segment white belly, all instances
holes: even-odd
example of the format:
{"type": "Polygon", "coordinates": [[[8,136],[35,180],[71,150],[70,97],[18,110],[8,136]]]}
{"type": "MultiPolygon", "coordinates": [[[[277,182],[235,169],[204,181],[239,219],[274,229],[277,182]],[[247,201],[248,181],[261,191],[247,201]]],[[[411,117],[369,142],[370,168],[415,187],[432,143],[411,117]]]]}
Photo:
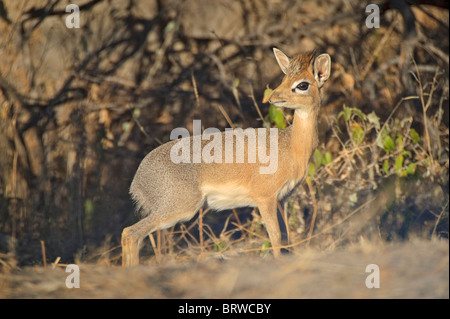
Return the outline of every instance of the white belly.
{"type": "Polygon", "coordinates": [[[295,185],[296,187],[298,183],[298,181],[293,179],[286,182],[279,191],[278,194],[278,199],[281,200],[294,189],[295,185]]]}
{"type": "Polygon", "coordinates": [[[252,200],[248,194],[248,190],[244,187],[239,185],[233,184],[226,184],[222,185],[205,185],[201,187],[204,198],[206,198],[207,203],[210,208],[218,211],[223,210],[242,207],[257,207],[256,203],[252,200]]]}

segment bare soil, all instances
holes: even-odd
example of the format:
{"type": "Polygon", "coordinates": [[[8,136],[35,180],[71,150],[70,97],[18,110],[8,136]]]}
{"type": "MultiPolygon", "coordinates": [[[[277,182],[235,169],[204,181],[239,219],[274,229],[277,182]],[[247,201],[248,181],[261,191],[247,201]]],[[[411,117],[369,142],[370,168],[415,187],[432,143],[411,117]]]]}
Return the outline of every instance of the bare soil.
{"type": "Polygon", "coordinates": [[[331,251],[320,251],[316,249],[300,249],[291,255],[285,255],[278,259],[274,259],[270,255],[264,258],[260,257],[208,255],[200,260],[176,261],[163,260],[162,265],[149,264],[127,269],[116,266],[109,267],[97,264],[80,264],[80,288],[67,288],[65,283],[68,275],[63,267],[28,267],[6,274],[0,274],[0,298],[449,298],[449,247],[447,241],[428,241],[419,240],[402,243],[388,244],[379,244],[365,243],[351,246],[347,249],[335,249],[331,251]],[[365,272],[368,264],[377,264],[380,270],[380,288],[367,288],[365,282],[370,273],[365,272]]]}

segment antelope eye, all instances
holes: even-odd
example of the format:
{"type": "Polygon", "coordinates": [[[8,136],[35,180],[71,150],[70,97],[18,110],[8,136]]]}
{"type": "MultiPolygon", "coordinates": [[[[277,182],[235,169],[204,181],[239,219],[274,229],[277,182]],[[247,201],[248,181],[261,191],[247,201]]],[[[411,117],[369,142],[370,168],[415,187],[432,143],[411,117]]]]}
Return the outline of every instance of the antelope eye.
{"type": "Polygon", "coordinates": [[[302,82],[298,84],[297,87],[299,90],[306,91],[309,87],[310,84],[307,82],[302,82]]]}

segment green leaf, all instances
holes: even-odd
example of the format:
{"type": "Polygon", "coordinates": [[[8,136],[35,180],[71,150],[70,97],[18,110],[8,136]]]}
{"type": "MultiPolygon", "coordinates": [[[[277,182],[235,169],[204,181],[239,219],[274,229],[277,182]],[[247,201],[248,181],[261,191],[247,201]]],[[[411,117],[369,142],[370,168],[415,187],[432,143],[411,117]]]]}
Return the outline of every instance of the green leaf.
{"type": "Polygon", "coordinates": [[[321,165],[323,156],[322,156],[321,152],[317,149],[316,149],[313,154],[314,162],[315,163],[319,166],[321,165]]]}
{"type": "Polygon", "coordinates": [[[421,139],[420,136],[414,128],[411,128],[410,131],[410,135],[413,142],[417,144],[418,143],[419,143],[421,139]]]}
{"type": "MultiPolygon", "coordinates": [[[[276,124],[278,129],[285,129],[286,127],[286,123],[283,121],[285,120],[281,121],[277,121],[276,124]]],[[[284,117],[282,118],[284,119],[284,117]]]]}
{"type": "Polygon", "coordinates": [[[383,149],[384,149],[386,153],[388,153],[394,150],[395,150],[396,146],[394,142],[390,136],[388,135],[386,135],[383,139],[383,149]]]}
{"type": "Polygon", "coordinates": [[[343,111],[339,112],[337,119],[340,120],[338,119],[342,116],[344,116],[344,119],[346,122],[349,121],[351,114],[351,108],[347,107],[344,103],[343,107],[343,111]]]}
{"type": "Polygon", "coordinates": [[[266,254],[268,253],[269,249],[271,246],[271,245],[270,241],[266,240],[265,240],[262,245],[261,249],[261,253],[265,255],[266,254]]]}
{"type": "Polygon", "coordinates": [[[214,251],[219,252],[224,250],[225,246],[225,244],[221,241],[219,242],[215,242],[214,245],[214,251]]]}
{"type": "Polygon", "coordinates": [[[314,175],[315,171],[315,167],[317,166],[317,167],[322,165],[324,166],[328,164],[332,161],[332,156],[330,152],[326,152],[323,154],[317,149],[316,149],[313,154],[313,161],[315,164],[313,168],[310,167],[310,171],[312,169],[314,172],[311,174],[314,175]]]}
{"type": "Polygon", "coordinates": [[[83,222],[84,228],[86,230],[90,230],[94,217],[94,202],[90,199],[86,199],[84,203],[85,214],[83,222]]]}
{"type": "Polygon", "coordinates": [[[269,97],[273,90],[268,87],[264,90],[264,99],[267,99],[269,97]]]}
{"type": "Polygon", "coordinates": [[[354,113],[363,120],[366,120],[366,116],[360,109],[356,108],[353,108],[351,109],[353,113],[354,113]]]}
{"type": "Polygon", "coordinates": [[[406,171],[407,175],[414,175],[416,171],[417,164],[415,163],[411,163],[407,166],[406,171]]]}
{"type": "Polygon", "coordinates": [[[324,157],[322,159],[322,164],[325,165],[326,165],[332,162],[332,156],[330,152],[325,152],[324,157]]]}
{"type": "Polygon", "coordinates": [[[92,214],[94,207],[92,200],[88,199],[86,199],[84,205],[86,215],[87,214],[92,214]]]}
{"type": "Polygon", "coordinates": [[[363,141],[365,133],[361,126],[356,122],[352,123],[352,134],[353,140],[356,145],[358,145],[363,141]]]}
{"type": "Polygon", "coordinates": [[[389,172],[389,162],[386,158],[383,163],[383,164],[382,168],[385,174],[388,174],[389,172]]]}
{"type": "Polygon", "coordinates": [[[403,140],[404,142],[403,136],[400,132],[397,136],[396,141],[395,141],[397,149],[399,150],[403,150],[404,144],[403,140]]]}
{"type": "Polygon", "coordinates": [[[233,86],[236,88],[238,88],[240,83],[240,82],[239,78],[234,78],[233,82],[233,86]]]}
{"type": "Polygon", "coordinates": [[[398,155],[395,161],[394,168],[397,175],[401,177],[402,176],[403,176],[402,168],[403,168],[404,157],[402,155],[398,155]]]}
{"type": "Polygon", "coordinates": [[[344,105],[344,117],[345,121],[349,121],[351,116],[351,108],[348,107],[344,105]]]}
{"type": "Polygon", "coordinates": [[[272,123],[276,124],[277,128],[282,129],[286,128],[286,124],[284,120],[284,115],[282,111],[280,110],[275,106],[271,104],[269,107],[269,121],[272,123]]]}
{"type": "Polygon", "coordinates": [[[315,167],[314,163],[310,162],[309,167],[309,176],[312,177],[314,176],[316,171],[316,167],[315,167]]]}

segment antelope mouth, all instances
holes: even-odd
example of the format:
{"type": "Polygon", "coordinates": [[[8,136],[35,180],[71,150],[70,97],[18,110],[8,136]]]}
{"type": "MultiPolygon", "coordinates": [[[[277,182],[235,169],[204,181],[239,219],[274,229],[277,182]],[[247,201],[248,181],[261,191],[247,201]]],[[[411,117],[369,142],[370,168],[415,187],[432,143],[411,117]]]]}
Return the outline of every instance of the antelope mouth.
{"type": "Polygon", "coordinates": [[[285,104],[288,102],[286,101],[270,101],[269,99],[269,103],[270,103],[278,107],[282,107],[286,105],[285,104]]]}

